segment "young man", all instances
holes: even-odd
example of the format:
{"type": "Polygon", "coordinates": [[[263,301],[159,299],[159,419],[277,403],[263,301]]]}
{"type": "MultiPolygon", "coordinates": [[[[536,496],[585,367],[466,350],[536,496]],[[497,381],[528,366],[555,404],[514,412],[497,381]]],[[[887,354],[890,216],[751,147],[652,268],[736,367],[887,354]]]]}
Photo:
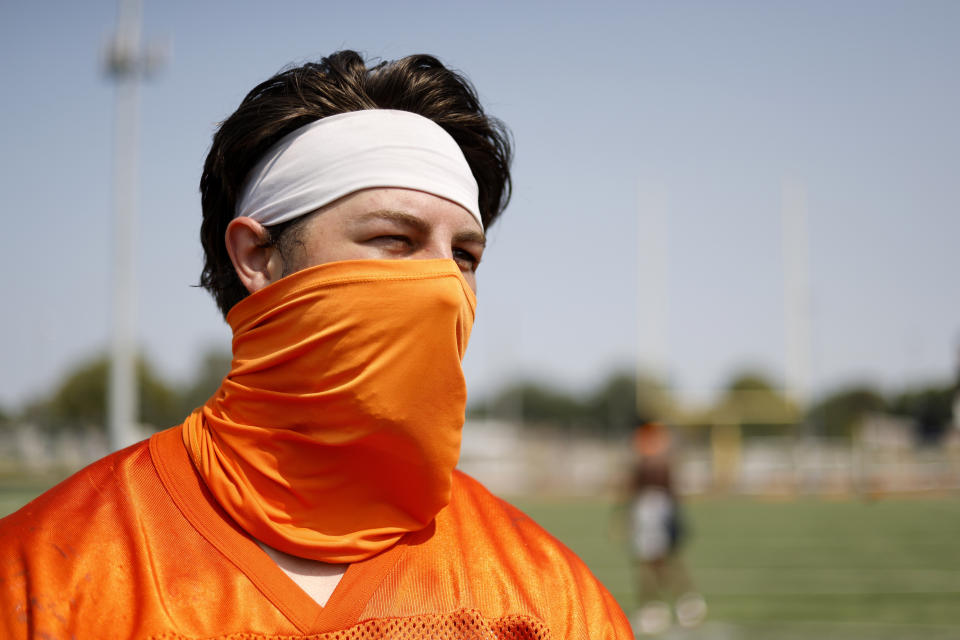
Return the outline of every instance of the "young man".
{"type": "Polygon", "coordinates": [[[638,580],[640,608],[635,617],[634,627],[643,634],[654,635],[664,632],[672,625],[674,614],[680,626],[690,628],[699,625],[707,615],[707,604],[698,592],[681,556],[681,546],[685,536],[681,506],[673,482],[671,469],[673,453],[670,433],[667,426],[659,422],[638,420],[634,435],[635,465],[631,473],[628,505],[631,528],[632,548],[638,580]]]}
{"type": "Polygon", "coordinates": [[[475,311],[476,270],[483,254],[484,234],[508,202],[510,147],[502,125],[484,114],[469,83],[427,55],[368,68],[357,54],[344,50],[319,62],[282,72],[254,89],[215,134],[201,182],[205,263],[201,283],[212,292],[234,332],[232,369],[216,394],[182,424],[95,463],[0,522],[0,636],[7,638],[632,638],[622,611],[579,559],[523,515],[456,470],[466,398],[461,365],[475,311]]]}

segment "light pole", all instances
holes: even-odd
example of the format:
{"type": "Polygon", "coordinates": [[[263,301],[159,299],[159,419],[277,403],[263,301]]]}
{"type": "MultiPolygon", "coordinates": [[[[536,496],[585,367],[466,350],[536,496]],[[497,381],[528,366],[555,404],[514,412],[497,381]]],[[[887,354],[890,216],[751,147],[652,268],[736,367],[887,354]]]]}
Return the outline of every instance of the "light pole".
{"type": "Polygon", "coordinates": [[[144,53],[141,46],[141,15],[142,3],[138,0],[119,0],[117,29],[109,45],[105,62],[106,72],[116,83],[114,159],[114,258],[113,319],[108,397],[108,436],[111,449],[116,450],[137,441],[136,427],[138,410],[136,370],[136,281],[135,268],[137,173],[139,126],[139,84],[142,77],[160,66],[162,55],[144,53]]]}
{"type": "Polygon", "coordinates": [[[809,402],[811,389],[811,299],[809,253],[808,219],[806,193],[802,183],[792,180],[785,180],[782,189],[783,248],[785,283],[784,287],[786,340],[786,389],[788,394],[796,403],[802,414],[809,402]]]}

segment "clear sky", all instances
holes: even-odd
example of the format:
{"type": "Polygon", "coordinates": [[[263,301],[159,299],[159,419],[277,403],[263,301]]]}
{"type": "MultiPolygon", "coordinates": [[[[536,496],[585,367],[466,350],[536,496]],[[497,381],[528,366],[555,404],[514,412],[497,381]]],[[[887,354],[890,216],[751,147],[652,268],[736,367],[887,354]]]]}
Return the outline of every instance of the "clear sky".
{"type": "MultiPolygon", "coordinates": [[[[806,197],[810,293],[810,377],[815,392],[863,380],[890,389],[952,377],[960,347],[960,125],[960,2],[775,2],[197,2],[144,0],[144,37],[169,44],[170,57],[162,71],[142,88],[138,241],[139,343],[169,377],[185,377],[208,345],[228,346],[229,332],[206,293],[194,287],[200,268],[198,179],[214,125],[234,109],[247,90],[284,66],[348,47],[387,60],[416,52],[430,52],[472,78],[487,109],[510,125],[516,141],[515,199],[494,228],[480,273],[479,314],[465,368],[474,398],[522,374],[536,374],[573,388],[587,388],[610,368],[644,359],[662,358],[671,383],[687,398],[705,398],[743,366],[759,367],[781,380],[785,364],[785,307],[781,212],[783,184],[799,185],[806,197]],[[664,203],[657,216],[639,216],[652,193],[664,203]],[[638,335],[639,324],[654,318],[665,329],[638,335]]],[[[11,409],[51,387],[67,366],[106,347],[110,330],[113,87],[100,70],[102,51],[117,17],[114,1],[0,2],[0,180],[5,249],[0,254],[0,404],[11,409]]]]}

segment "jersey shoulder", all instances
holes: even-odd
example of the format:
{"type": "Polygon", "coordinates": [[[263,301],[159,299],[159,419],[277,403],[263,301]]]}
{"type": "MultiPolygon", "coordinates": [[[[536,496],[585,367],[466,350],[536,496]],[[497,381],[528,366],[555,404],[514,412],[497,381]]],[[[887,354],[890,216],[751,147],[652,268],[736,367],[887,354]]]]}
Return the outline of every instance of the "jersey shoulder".
{"type": "Polygon", "coordinates": [[[545,621],[555,637],[632,638],[632,633],[620,607],[579,556],[518,508],[491,493],[472,477],[456,472],[448,522],[437,520],[440,537],[452,537],[462,552],[461,562],[478,592],[497,593],[503,599],[512,598],[528,609],[528,613],[545,621]]]}
{"type": "MultiPolygon", "coordinates": [[[[110,455],[88,466],[44,493],[17,511],[0,520],[0,610],[7,612],[0,620],[0,637],[9,638],[29,637],[31,627],[40,635],[70,637],[64,632],[79,612],[95,608],[105,591],[102,585],[118,585],[111,593],[128,591],[131,545],[124,540],[139,526],[137,514],[150,499],[149,491],[144,491],[143,477],[152,471],[148,447],[144,442],[110,455]]],[[[112,623],[123,629],[124,620],[115,618],[112,623]]],[[[86,616],[93,626],[100,622],[93,617],[86,616]]],[[[132,611],[118,615],[135,616],[132,611]]]]}

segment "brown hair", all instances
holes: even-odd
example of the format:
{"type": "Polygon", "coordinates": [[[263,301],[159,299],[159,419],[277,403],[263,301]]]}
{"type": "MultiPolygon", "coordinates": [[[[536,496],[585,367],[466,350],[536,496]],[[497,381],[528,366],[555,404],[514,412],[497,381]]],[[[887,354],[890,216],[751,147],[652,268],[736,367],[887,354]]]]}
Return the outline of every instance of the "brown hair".
{"type": "MultiPolygon", "coordinates": [[[[225,229],[234,216],[237,197],[251,168],[281,137],[311,122],[334,114],[365,109],[381,108],[411,111],[435,121],[449,133],[462,149],[479,187],[479,207],[485,228],[489,228],[505,208],[511,193],[510,169],[511,145],[509,132],[500,121],[485,114],[470,81],[431,56],[419,54],[369,67],[358,53],[345,49],[313,63],[283,70],[253,89],[217,130],[205,162],[200,184],[203,219],[200,232],[205,258],[200,284],[212,294],[224,315],[249,293],[237,277],[225,246],[225,229]]],[[[269,228],[272,243],[283,249],[284,236],[292,233],[301,218],[269,228]]]]}

